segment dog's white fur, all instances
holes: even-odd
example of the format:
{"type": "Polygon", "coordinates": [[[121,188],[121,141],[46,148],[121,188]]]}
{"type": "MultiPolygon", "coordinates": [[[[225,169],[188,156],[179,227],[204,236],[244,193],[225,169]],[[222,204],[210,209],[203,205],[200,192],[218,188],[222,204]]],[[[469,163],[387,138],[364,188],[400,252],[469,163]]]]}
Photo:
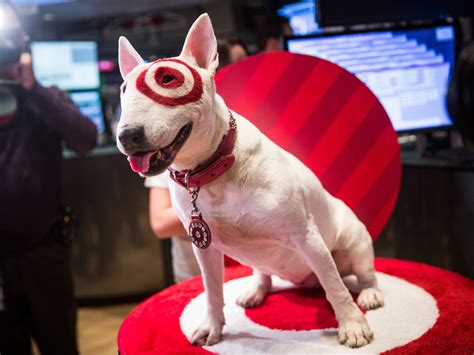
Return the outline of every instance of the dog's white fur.
{"type": "MultiPolygon", "coordinates": [[[[369,343],[373,336],[365,318],[353,300],[341,277],[356,275],[359,294],[358,304],[369,310],[383,305],[382,295],[378,289],[374,270],[372,241],[365,227],[345,204],[325,190],[316,176],[299,160],[273,143],[245,118],[234,112],[238,133],[234,151],[235,163],[229,171],[215,181],[202,187],[197,203],[212,231],[212,245],[207,249],[194,249],[203,277],[208,305],[207,316],[192,338],[193,343],[200,345],[211,345],[219,342],[224,324],[223,303],[223,253],[254,269],[255,285],[237,300],[244,307],[254,307],[261,303],[271,288],[271,275],[276,275],[300,285],[309,286],[322,286],[339,322],[339,342],[350,347],[358,347],[369,343]]],[[[195,123],[191,135],[176,157],[172,166],[178,170],[192,169],[210,157],[228,130],[229,114],[223,99],[216,93],[213,78],[218,64],[216,40],[209,17],[205,14],[199,17],[189,31],[182,53],[178,58],[192,65],[203,78],[204,93],[200,101],[182,106],[170,107],[159,105],[137,91],[134,84],[138,74],[148,67],[125,38],[120,39],[119,63],[127,88],[122,97],[122,115],[118,130],[131,125],[145,126],[146,138],[158,149],[169,144],[183,125],[190,121],[195,123]]],[[[191,213],[190,197],[185,189],[173,183],[170,187],[173,207],[186,228],[189,224],[191,213]]],[[[127,155],[126,148],[118,147],[127,155]]]]}

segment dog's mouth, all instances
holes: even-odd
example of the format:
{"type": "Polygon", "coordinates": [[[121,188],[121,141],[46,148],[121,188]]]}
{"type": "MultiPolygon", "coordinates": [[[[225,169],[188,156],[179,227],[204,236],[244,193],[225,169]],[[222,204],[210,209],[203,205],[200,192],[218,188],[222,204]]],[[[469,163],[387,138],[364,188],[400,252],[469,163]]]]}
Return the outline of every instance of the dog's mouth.
{"type": "Polygon", "coordinates": [[[171,165],[179,151],[191,134],[193,123],[190,122],[181,128],[173,141],[167,146],[158,150],[141,152],[128,156],[128,160],[133,171],[139,173],[144,176],[152,176],[157,175],[163,172],[171,165]]]}

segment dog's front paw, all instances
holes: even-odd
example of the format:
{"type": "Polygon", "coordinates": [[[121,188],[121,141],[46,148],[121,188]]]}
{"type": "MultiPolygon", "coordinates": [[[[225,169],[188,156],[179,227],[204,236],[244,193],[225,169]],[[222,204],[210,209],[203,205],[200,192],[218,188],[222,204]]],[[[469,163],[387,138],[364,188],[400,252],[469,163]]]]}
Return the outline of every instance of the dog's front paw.
{"type": "Polygon", "coordinates": [[[373,333],[370,328],[365,317],[361,315],[361,316],[341,323],[339,328],[338,337],[339,343],[348,347],[355,348],[361,347],[367,345],[372,341],[373,337],[373,333]]]}
{"type": "Polygon", "coordinates": [[[367,310],[375,309],[384,306],[384,303],[382,294],[380,290],[370,287],[372,288],[367,288],[363,290],[362,290],[357,299],[357,304],[361,307],[367,310]]]}
{"type": "Polygon", "coordinates": [[[238,297],[236,301],[237,305],[238,305],[244,308],[251,308],[259,306],[263,301],[267,295],[268,291],[266,288],[262,287],[255,286],[255,287],[245,292],[238,297]]]}
{"type": "Polygon", "coordinates": [[[191,344],[199,346],[210,346],[215,344],[219,342],[221,338],[223,325],[224,325],[224,321],[216,320],[212,320],[206,319],[194,332],[191,338],[191,344]]]}

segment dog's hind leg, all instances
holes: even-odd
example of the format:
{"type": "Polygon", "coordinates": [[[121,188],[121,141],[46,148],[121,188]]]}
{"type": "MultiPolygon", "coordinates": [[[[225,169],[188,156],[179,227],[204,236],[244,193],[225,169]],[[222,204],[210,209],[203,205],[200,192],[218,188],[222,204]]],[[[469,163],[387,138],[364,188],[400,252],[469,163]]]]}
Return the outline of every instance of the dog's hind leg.
{"type": "Polygon", "coordinates": [[[384,304],[383,296],[378,286],[374,268],[374,254],[372,242],[369,234],[363,225],[360,230],[365,234],[361,239],[361,242],[348,252],[352,268],[352,272],[357,278],[356,290],[349,287],[352,291],[360,293],[357,300],[359,306],[367,310],[382,307],[384,304]]]}
{"type": "Polygon", "coordinates": [[[271,275],[264,274],[257,270],[253,268],[253,284],[250,289],[245,292],[238,297],[236,301],[237,304],[244,308],[250,308],[259,306],[263,301],[268,293],[270,292],[272,285],[271,275]]]}
{"type": "Polygon", "coordinates": [[[372,342],[373,334],[365,318],[360,310],[354,302],[348,290],[343,283],[336,266],[335,262],[315,224],[308,226],[308,234],[301,236],[295,236],[292,240],[297,252],[308,265],[316,275],[326,293],[326,297],[334,310],[339,324],[338,338],[340,343],[350,347],[360,347],[372,342]]]}

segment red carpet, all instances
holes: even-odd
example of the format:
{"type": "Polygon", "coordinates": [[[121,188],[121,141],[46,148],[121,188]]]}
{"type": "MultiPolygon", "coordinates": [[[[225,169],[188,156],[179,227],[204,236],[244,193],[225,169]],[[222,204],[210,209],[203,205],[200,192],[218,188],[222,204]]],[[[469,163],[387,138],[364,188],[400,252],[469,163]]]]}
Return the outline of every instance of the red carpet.
{"type": "MultiPolygon", "coordinates": [[[[307,352],[317,348],[319,352],[380,352],[394,354],[472,354],[474,350],[474,282],[451,272],[423,264],[389,259],[377,259],[376,265],[382,289],[387,296],[386,307],[366,313],[375,334],[374,342],[367,347],[355,350],[342,347],[337,343],[334,316],[322,292],[317,290],[292,289],[271,294],[261,307],[245,312],[227,301],[226,308],[227,323],[224,329],[224,337],[221,343],[207,349],[192,346],[181,329],[180,318],[185,309],[183,329],[188,332],[194,329],[193,322],[200,323],[200,317],[194,315],[192,307],[195,302],[198,312],[202,311],[197,296],[203,292],[201,277],[196,277],[171,287],[155,295],[136,307],[124,321],[118,335],[118,344],[121,355],[177,353],[189,353],[214,352],[235,353],[244,351],[257,353],[274,352],[284,349],[293,353],[307,352]],[[230,318],[227,308],[233,308],[230,318]],[[240,312],[243,316],[233,312],[240,312]],[[399,344],[394,346],[389,343],[399,344]]],[[[233,282],[245,281],[236,279],[250,275],[250,270],[245,267],[233,267],[226,270],[226,281],[235,280],[226,283],[226,295],[233,292],[229,285],[233,282]]],[[[239,293],[243,287],[236,285],[239,293]]]]}

